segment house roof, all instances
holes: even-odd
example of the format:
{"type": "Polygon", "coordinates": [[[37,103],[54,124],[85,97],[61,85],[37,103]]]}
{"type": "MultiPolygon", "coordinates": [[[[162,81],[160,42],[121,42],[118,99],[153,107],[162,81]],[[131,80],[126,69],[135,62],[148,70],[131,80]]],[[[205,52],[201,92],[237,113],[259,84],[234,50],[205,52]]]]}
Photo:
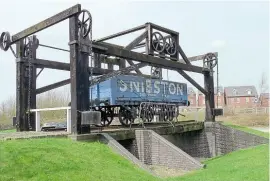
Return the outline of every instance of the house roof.
{"type": "Polygon", "coordinates": [[[217,92],[224,93],[224,90],[222,86],[218,86],[218,88],[216,87],[214,87],[214,94],[217,94],[217,92]]]}
{"type": "Polygon", "coordinates": [[[193,88],[192,87],[188,87],[187,90],[188,94],[196,94],[193,88]]]}
{"type": "Polygon", "coordinates": [[[269,100],[270,96],[270,93],[261,93],[260,96],[264,98],[268,98],[269,100]]]}
{"type": "MultiPolygon", "coordinates": [[[[219,85],[218,90],[217,87],[214,87],[214,94],[217,94],[217,89],[219,92],[224,93],[224,89],[221,85],[220,87],[219,85]]],[[[202,92],[198,90],[198,94],[204,94],[202,92]]]]}
{"type": "Polygon", "coordinates": [[[257,91],[255,87],[256,86],[228,86],[230,87],[225,87],[224,90],[226,94],[227,97],[253,97],[257,96],[257,91]]]}

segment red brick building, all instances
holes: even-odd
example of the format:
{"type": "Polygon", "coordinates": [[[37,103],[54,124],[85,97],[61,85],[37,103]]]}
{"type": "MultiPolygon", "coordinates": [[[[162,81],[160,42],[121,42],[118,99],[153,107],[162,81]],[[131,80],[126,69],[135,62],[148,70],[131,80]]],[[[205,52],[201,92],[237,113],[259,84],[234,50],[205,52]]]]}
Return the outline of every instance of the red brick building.
{"type": "MultiPolygon", "coordinates": [[[[218,87],[218,90],[215,86],[214,90],[215,98],[215,107],[219,107],[219,108],[223,107],[225,103],[223,102],[225,102],[224,99],[224,92],[223,87],[218,87]]],[[[198,107],[205,107],[205,97],[203,93],[199,91],[198,94],[198,107]]]]}
{"type": "Polygon", "coordinates": [[[205,96],[202,92],[198,91],[198,107],[205,107],[205,96]]]}
{"type": "Polygon", "coordinates": [[[187,89],[188,93],[188,99],[190,102],[190,107],[196,107],[197,105],[196,93],[193,89],[192,87],[188,87],[188,91],[187,89]]]}
{"type": "Polygon", "coordinates": [[[215,100],[215,107],[217,108],[221,108],[225,106],[224,90],[223,87],[219,86],[221,87],[216,88],[216,87],[214,88],[215,100]]]}
{"type": "Polygon", "coordinates": [[[261,93],[260,95],[259,102],[259,106],[262,107],[269,107],[270,99],[269,100],[270,96],[270,93],[261,93]]]}
{"type": "Polygon", "coordinates": [[[258,101],[257,96],[257,91],[255,87],[256,86],[230,86],[224,88],[224,94],[225,100],[224,98],[225,104],[226,106],[231,107],[237,108],[238,107],[255,107],[258,101]]]}

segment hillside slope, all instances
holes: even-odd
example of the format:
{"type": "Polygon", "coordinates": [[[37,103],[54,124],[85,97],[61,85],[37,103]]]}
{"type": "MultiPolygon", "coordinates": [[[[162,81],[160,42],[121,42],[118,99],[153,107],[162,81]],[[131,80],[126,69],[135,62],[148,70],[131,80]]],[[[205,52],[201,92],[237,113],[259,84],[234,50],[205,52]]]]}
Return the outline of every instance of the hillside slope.
{"type": "Polygon", "coordinates": [[[223,156],[206,161],[207,168],[195,172],[181,177],[163,179],[155,178],[148,173],[138,168],[130,162],[119,155],[112,152],[108,146],[100,143],[91,143],[75,142],[71,140],[63,138],[44,138],[40,139],[18,140],[0,141],[0,181],[9,181],[13,180],[28,181],[32,181],[36,180],[41,181],[45,180],[56,181],[75,181],[79,180],[96,181],[156,181],[160,180],[187,181],[257,181],[268,181],[269,159],[269,150],[268,145],[262,145],[244,150],[240,150],[223,156]]]}

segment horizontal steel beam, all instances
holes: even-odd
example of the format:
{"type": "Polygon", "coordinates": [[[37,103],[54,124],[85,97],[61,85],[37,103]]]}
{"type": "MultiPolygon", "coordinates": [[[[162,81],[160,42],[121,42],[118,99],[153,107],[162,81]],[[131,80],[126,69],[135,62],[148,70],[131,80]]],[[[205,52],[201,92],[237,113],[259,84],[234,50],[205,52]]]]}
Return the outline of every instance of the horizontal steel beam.
{"type": "Polygon", "coordinates": [[[123,31],[109,36],[95,40],[96,42],[100,42],[115,38],[116,37],[128,34],[129,33],[131,33],[145,28],[145,25],[141,25],[139,26],[138,26],[134,28],[123,31]]]}
{"type": "Polygon", "coordinates": [[[180,33],[173,30],[163,27],[159,25],[154,24],[154,23],[149,22],[145,24],[150,24],[154,30],[155,29],[169,34],[173,34],[177,35],[180,33]]]}
{"type": "MultiPolygon", "coordinates": [[[[132,60],[146,63],[149,65],[157,67],[166,68],[173,70],[178,70],[180,69],[193,72],[199,73],[203,73],[203,71],[209,71],[209,69],[197,66],[184,64],[179,62],[164,59],[156,57],[150,56],[152,55],[147,55],[131,51],[120,48],[111,44],[100,42],[93,42],[93,44],[106,48],[107,50],[102,52],[102,54],[103,54],[120,57],[121,58],[128,59],[132,60]]],[[[92,50],[95,52],[95,49],[92,50]]]]}
{"type": "MultiPolygon", "coordinates": [[[[34,60],[30,60],[31,63],[36,65],[37,68],[47,68],[61,70],[69,71],[70,69],[70,64],[68,63],[59,62],[55,61],[41,59],[38,59],[34,60]]],[[[24,61],[27,62],[27,60],[24,61]]]]}
{"type": "Polygon", "coordinates": [[[65,79],[67,80],[60,81],[46,86],[39,88],[36,89],[36,95],[49,91],[53,89],[55,89],[68,84],[70,83],[70,79],[65,79]]]}
{"type": "MultiPolygon", "coordinates": [[[[36,89],[36,95],[49,91],[53,89],[54,89],[64,86],[68,84],[70,84],[71,81],[70,78],[69,79],[65,79],[65,80],[54,83],[40,88],[36,89]]],[[[151,75],[142,75],[143,77],[148,78],[156,79],[156,77],[152,77],[151,75]]],[[[127,73],[125,74],[123,75],[130,75],[139,76],[135,73],[127,73]]],[[[105,80],[107,79],[105,77],[105,79],[103,78],[100,79],[101,82],[105,80]]],[[[111,74],[114,71],[110,71],[111,74]]]]}
{"type": "Polygon", "coordinates": [[[21,39],[38,32],[47,28],[53,25],[65,20],[74,15],[80,12],[81,12],[81,6],[82,5],[78,4],[61,12],[43,21],[28,28],[12,36],[11,44],[12,44],[21,39]]]}
{"type": "MultiPolygon", "coordinates": [[[[60,70],[66,71],[70,71],[70,65],[69,63],[65,63],[54,61],[41,59],[37,59],[35,60],[31,60],[30,62],[35,65],[36,65],[37,68],[46,68],[60,70]]],[[[93,74],[93,75],[97,75],[109,73],[112,72],[109,70],[100,68],[92,67],[94,68],[89,67],[89,73],[92,68],[93,74]]],[[[24,59],[17,59],[17,61],[28,63],[28,60],[24,59]]]]}
{"type": "MultiPolygon", "coordinates": [[[[203,59],[206,54],[203,54],[201,55],[189,57],[188,58],[189,61],[192,62],[196,61],[203,60],[203,59]]],[[[179,62],[184,63],[185,63],[184,59],[180,59],[179,62]]],[[[214,52],[215,55],[218,56],[218,52],[214,52]]]]}
{"type": "MultiPolygon", "coordinates": [[[[70,71],[70,65],[69,63],[65,63],[53,61],[41,59],[37,59],[35,60],[31,60],[30,62],[35,65],[36,65],[37,68],[44,68],[55,69],[59,70],[70,71]]],[[[94,75],[101,75],[110,73],[116,70],[111,70],[94,67],[93,68],[89,67],[89,72],[90,72],[92,68],[93,74],[94,75]]],[[[145,74],[143,74],[139,76],[142,76],[148,78],[154,78],[153,76],[145,74]]],[[[17,63],[18,61],[27,63],[28,61],[24,59],[17,59],[17,63]]],[[[133,75],[138,76],[138,74],[136,73],[127,73],[127,75],[133,75]]]]}

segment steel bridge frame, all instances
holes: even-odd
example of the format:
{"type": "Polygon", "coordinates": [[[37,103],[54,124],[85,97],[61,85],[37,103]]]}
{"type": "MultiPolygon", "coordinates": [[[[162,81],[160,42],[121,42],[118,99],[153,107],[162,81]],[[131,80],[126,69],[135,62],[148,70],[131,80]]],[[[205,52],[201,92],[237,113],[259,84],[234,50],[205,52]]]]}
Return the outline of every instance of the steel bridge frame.
{"type": "Polygon", "coordinates": [[[30,98],[27,96],[29,77],[25,75],[31,73],[31,88],[30,101],[31,109],[36,109],[36,95],[71,83],[71,133],[76,134],[81,134],[81,119],[80,112],[89,110],[89,86],[94,84],[89,79],[89,72],[92,71],[93,75],[101,75],[98,81],[107,79],[118,73],[131,74],[130,71],[135,70],[137,75],[151,77],[151,75],[143,75],[139,68],[146,66],[152,66],[160,68],[165,68],[177,71],[181,75],[205,95],[205,102],[206,110],[205,121],[215,121],[214,84],[212,68],[195,66],[190,63],[193,61],[202,60],[205,55],[201,55],[188,58],[187,57],[179,44],[179,33],[152,23],[147,23],[143,25],[124,31],[102,38],[92,41],[92,53],[88,49],[89,37],[85,38],[80,37],[78,32],[79,28],[77,21],[79,14],[82,11],[80,3],[61,12],[12,36],[10,45],[16,44],[16,54],[17,58],[16,67],[16,111],[17,131],[27,131],[35,129],[35,115],[31,115],[30,120],[30,128],[27,119],[27,100],[30,98]],[[28,59],[23,56],[24,38],[31,36],[32,42],[38,42],[37,38],[34,34],[38,32],[65,20],[69,18],[69,41],[70,63],[63,63],[55,61],[39,59],[35,56],[38,44],[33,43],[31,47],[32,59],[28,59]],[[155,54],[151,44],[152,31],[156,30],[165,33],[175,38],[177,45],[177,52],[174,56],[167,57],[162,54],[155,54]],[[56,83],[39,88],[35,87],[38,76],[41,72],[37,74],[37,68],[41,68],[41,71],[45,68],[70,71],[70,78],[56,83]],[[132,33],[139,30],[143,30],[142,34],[136,38],[126,46],[121,46],[104,42],[107,40],[120,37],[124,35],[132,33]],[[204,75],[204,87],[201,86],[184,71],[200,73],[204,75]],[[94,53],[94,67],[89,67],[89,54],[94,53]],[[145,47],[145,54],[132,51],[140,47],[145,47]],[[101,68],[101,63],[108,63],[108,69],[101,68]],[[113,65],[119,65],[119,71],[113,71],[113,65]],[[131,65],[127,68],[126,61],[131,65]],[[141,62],[135,65],[133,61],[141,62]],[[27,66],[30,62],[32,66],[27,66]],[[108,58],[112,56],[117,58],[108,58]],[[181,55],[182,59],[179,58],[181,55]]]}

